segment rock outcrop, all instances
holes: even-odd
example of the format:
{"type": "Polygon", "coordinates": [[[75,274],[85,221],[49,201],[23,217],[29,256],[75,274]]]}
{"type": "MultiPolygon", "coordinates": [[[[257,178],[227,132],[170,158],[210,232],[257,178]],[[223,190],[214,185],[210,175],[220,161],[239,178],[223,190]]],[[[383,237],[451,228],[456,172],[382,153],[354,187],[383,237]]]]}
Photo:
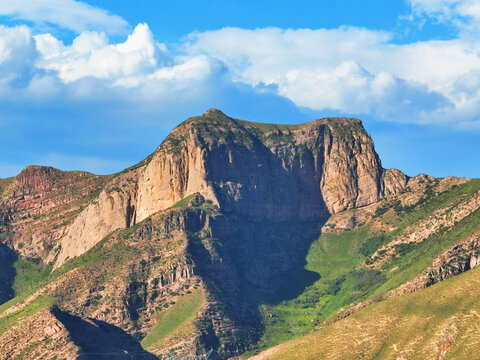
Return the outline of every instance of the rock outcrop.
{"type": "Polygon", "coordinates": [[[236,213],[253,218],[277,221],[295,220],[308,221],[324,218],[334,213],[375,203],[387,195],[395,194],[406,187],[409,178],[397,170],[383,170],[372,140],[363,127],[360,120],[345,118],[329,118],[298,125],[278,125],[253,123],[230,118],[218,110],[212,109],[202,116],[189,119],[174,129],[153,155],[134,169],[112,178],[99,195],[70,225],[60,243],[61,249],[60,254],[51,254],[48,260],[55,261],[55,267],[59,267],[68,259],[76,257],[92,247],[113,230],[131,226],[157,212],[168,208],[189,195],[198,193],[219,206],[226,213],[236,213]]]}
{"type": "Polygon", "coordinates": [[[174,130],[151,156],[132,168],[108,177],[99,177],[85,173],[65,173],[51,168],[29,167],[4,188],[0,208],[0,233],[2,244],[18,251],[23,256],[40,257],[44,263],[55,264],[49,283],[18,306],[22,309],[39,296],[47,295],[55,298],[60,311],[49,312],[59,319],[72,319],[91,328],[100,320],[141,339],[153,328],[159,313],[174,305],[178,297],[201,290],[204,301],[190,333],[179,337],[174,346],[183,352],[194,350],[198,353],[214,348],[221,359],[241,354],[260,338],[262,329],[257,304],[277,301],[286,278],[297,279],[288,296],[296,296],[318,278],[318,274],[305,270],[305,258],[310,244],[317,238],[324,223],[331,214],[366,206],[405,190],[412,180],[396,169],[384,170],[371,139],[358,119],[328,118],[297,125],[260,124],[230,118],[218,110],[212,109],[202,116],[188,119],[174,130]]]}
{"type": "Polygon", "coordinates": [[[20,173],[17,177],[8,179],[2,190],[2,199],[0,203],[0,242],[8,246],[23,256],[40,258],[47,262],[54,260],[59,250],[60,240],[77,217],[94,198],[98,196],[100,190],[108,180],[108,176],[98,176],[84,172],[65,172],[48,167],[34,166],[29,166],[20,173]]]}

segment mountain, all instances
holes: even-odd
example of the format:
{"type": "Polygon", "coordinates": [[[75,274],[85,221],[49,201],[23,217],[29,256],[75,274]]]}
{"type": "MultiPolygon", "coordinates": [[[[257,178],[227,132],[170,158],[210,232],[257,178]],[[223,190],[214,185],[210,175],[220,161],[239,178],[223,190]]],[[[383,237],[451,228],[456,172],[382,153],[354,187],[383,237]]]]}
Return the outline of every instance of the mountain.
{"type": "Polygon", "coordinates": [[[202,354],[213,348],[212,358],[246,357],[324,326],[334,327],[383,300],[390,301],[476,267],[480,260],[477,212],[480,202],[480,182],[462,178],[435,179],[424,174],[411,178],[395,169],[385,170],[360,119],[328,118],[297,125],[280,125],[249,122],[230,118],[215,108],[180,124],[146,160],[115,175],[98,176],[83,172],[64,172],[49,167],[29,166],[14,178],[0,180],[0,353],[5,359],[111,358],[117,354],[155,358],[172,350],[181,354],[202,354]]]}

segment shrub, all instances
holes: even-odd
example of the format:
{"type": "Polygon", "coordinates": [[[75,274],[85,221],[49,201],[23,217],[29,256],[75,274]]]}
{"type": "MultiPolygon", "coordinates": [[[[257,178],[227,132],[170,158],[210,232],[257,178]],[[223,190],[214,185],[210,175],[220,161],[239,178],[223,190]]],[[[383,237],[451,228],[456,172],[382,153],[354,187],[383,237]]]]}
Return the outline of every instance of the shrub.
{"type": "Polygon", "coordinates": [[[336,295],[341,289],[341,287],[346,278],[345,274],[340,276],[332,280],[326,281],[326,290],[327,294],[334,295],[336,295]]]}
{"type": "Polygon", "coordinates": [[[380,270],[368,269],[364,268],[362,269],[355,270],[350,273],[355,283],[352,288],[353,291],[368,292],[366,291],[372,290],[378,287],[386,281],[386,276],[380,270]]]}
{"type": "Polygon", "coordinates": [[[381,245],[385,242],[386,238],[384,234],[381,235],[372,237],[366,240],[364,244],[359,248],[359,252],[363,255],[367,257],[369,257],[375,253],[381,245]]]}

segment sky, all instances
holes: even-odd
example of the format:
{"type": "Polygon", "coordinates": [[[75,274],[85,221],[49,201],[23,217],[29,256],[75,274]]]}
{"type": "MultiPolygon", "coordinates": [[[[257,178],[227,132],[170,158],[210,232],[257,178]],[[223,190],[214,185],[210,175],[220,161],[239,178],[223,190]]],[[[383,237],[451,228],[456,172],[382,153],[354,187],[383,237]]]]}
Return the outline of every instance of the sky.
{"type": "Polygon", "coordinates": [[[480,3],[476,0],[349,0],[323,1],[249,0],[175,1],[127,0],[0,0],[0,177],[14,176],[30,164],[54,166],[63,170],[85,170],[100,174],[114,173],[138,162],[153,152],[171,130],[182,121],[215,106],[231,117],[263,122],[298,123],[330,116],[347,116],[360,118],[373,138],[384,168],[396,167],[412,177],[423,172],[437,177],[452,176],[480,177],[480,3]]]}

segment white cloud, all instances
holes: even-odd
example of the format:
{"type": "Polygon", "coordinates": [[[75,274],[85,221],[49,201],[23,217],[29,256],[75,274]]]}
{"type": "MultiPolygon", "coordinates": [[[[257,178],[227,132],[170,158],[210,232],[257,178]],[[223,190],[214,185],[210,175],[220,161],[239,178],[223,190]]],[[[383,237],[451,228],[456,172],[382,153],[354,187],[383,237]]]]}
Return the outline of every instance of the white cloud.
{"type": "Polygon", "coordinates": [[[0,80],[4,86],[0,87],[0,94],[11,101],[53,101],[59,98],[68,103],[109,101],[146,107],[170,106],[181,100],[199,102],[216,92],[215,88],[246,86],[253,92],[268,92],[290,100],[297,106],[318,111],[331,110],[354,115],[371,114],[382,120],[417,122],[438,122],[465,123],[477,121],[480,117],[480,41],[465,39],[420,42],[402,45],[392,44],[391,35],[385,32],[349,27],[313,30],[285,30],[274,28],[250,30],[231,28],[191,34],[176,53],[171,53],[166,46],[155,41],[147,24],[139,24],[123,43],[111,43],[105,33],[88,31],[80,33],[69,46],[49,33],[33,35],[28,27],[0,27],[0,80]]]}
{"type": "Polygon", "coordinates": [[[340,62],[354,59],[353,55],[358,54],[355,58],[364,55],[370,58],[377,56],[375,50],[390,39],[390,34],[383,32],[351,27],[342,27],[334,30],[321,29],[315,30],[306,29],[292,30],[284,30],[277,28],[269,28],[250,30],[235,28],[226,28],[219,30],[191,34],[187,39],[185,50],[190,54],[206,53],[226,63],[235,74],[243,74],[238,78],[257,84],[261,82],[266,84],[275,83],[273,80],[280,72],[285,73],[293,68],[300,68],[304,70],[310,70],[318,68],[318,64],[332,68],[336,67],[340,62]],[[262,69],[261,73],[255,69],[262,69]]]}
{"type": "Polygon", "coordinates": [[[444,23],[450,24],[458,28],[461,36],[466,36],[478,34],[480,30],[480,3],[476,0],[409,0],[409,3],[415,15],[421,17],[432,18],[444,23]]]}
{"type": "Polygon", "coordinates": [[[221,79],[226,73],[222,62],[206,55],[184,56],[171,54],[164,45],[155,41],[147,24],[139,24],[123,43],[112,44],[104,33],[96,32],[83,32],[76,37],[69,46],[49,33],[33,35],[28,27],[0,27],[0,88],[0,94],[5,105],[7,101],[10,107],[43,102],[53,104],[59,107],[96,106],[101,103],[118,104],[118,108],[133,110],[140,112],[146,109],[152,110],[161,106],[175,106],[175,103],[189,101],[196,103],[205,99],[213,88],[224,86],[221,79]]]}
{"type": "MultiPolygon", "coordinates": [[[[456,92],[456,81],[469,72],[480,68],[480,51],[474,51],[480,44],[465,40],[421,42],[397,46],[391,42],[391,36],[384,32],[348,27],[336,29],[301,30],[285,30],[274,28],[251,30],[229,28],[190,35],[184,49],[190,55],[206,54],[222,61],[232,74],[233,79],[255,86],[262,84],[274,86],[280,95],[287,97],[299,106],[317,110],[332,109],[351,114],[365,113],[380,116],[384,119],[422,122],[449,121],[451,112],[461,108],[466,103],[459,99],[456,92]],[[436,111],[435,118],[428,116],[436,111]]],[[[476,102],[477,98],[472,95],[470,100],[476,102]]]]}
{"type": "Polygon", "coordinates": [[[37,54],[32,36],[29,28],[25,26],[20,26],[11,28],[0,25],[0,94],[6,91],[12,86],[21,86],[26,80],[33,70],[35,58],[37,54]]]}
{"type": "Polygon", "coordinates": [[[135,78],[152,73],[160,64],[161,56],[167,57],[165,45],[155,43],[151,32],[146,24],[139,24],[123,44],[109,44],[105,34],[96,32],[84,32],[77,37],[70,46],[66,46],[49,34],[44,34],[35,36],[37,47],[42,56],[37,65],[40,69],[58,71],[59,78],[66,83],[72,82],[87,77],[93,77],[128,84],[136,83],[135,78]]]}
{"type": "Polygon", "coordinates": [[[16,19],[30,21],[34,23],[46,23],[56,25],[79,33],[85,31],[93,30],[98,31],[102,31],[113,34],[123,34],[127,32],[129,25],[124,19],[117,15],[111,14],[105,10],[90,5],[84,2],[73,0],[2,0],[0,3],[0,15],[7,16],[16,19]]]}
{"type": "Polygon", "coordinates": [[[440,95],[428,91],[426,87],[412,83],[396,78],[387,72],[380,72],[375,75],[366,70],[353,61],[348,61],[342,63],[332,70],[315,70],[311,71],[293,70],[286,73],[285,80],[279,87],[279,93],[300,105],[312,109],[333,109],[352,114],[373,114],[385,119],[400,119],[413,111],[424,110],[433,111],[439,106],[450,106],[440,95]]]}

